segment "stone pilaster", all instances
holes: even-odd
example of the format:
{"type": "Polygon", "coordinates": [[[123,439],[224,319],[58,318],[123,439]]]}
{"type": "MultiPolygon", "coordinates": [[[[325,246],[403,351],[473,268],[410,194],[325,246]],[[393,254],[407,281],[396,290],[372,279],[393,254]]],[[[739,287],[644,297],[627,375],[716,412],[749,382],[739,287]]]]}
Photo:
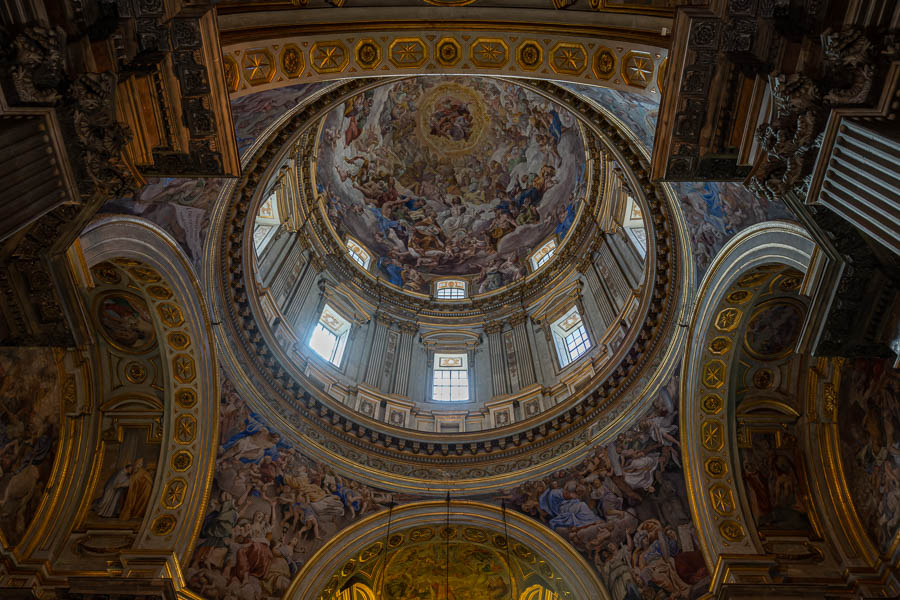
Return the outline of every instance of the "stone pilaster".
{"type": "Polygon", "coordinates": [[[508,374],[504,355],[505,351],[502,336],[503,322],[491,322],[484,325],[484,331],[488,339],[488,350],[490,358],[492,389],[492,395],[496,396],[508,394],[510,390],[508,374]]]}
{"type": "Polygon", "coordinates": [[[396,371],[391,392],[394,394],[406,397],[409,393],[409,383],[410,365],[412,357],[414,337],[418,329],[414,323],[400,322],[400,347],[397,359],[396,371]]]}
{"type": "Polygon", "coordinates": [[[370,349],[364,382],[368,385],[375,388],[380,388],[383,370],[383,365],[387,335],[391,322],[390,318],[386,315],[380,312],[376,313],[371,326],[375,328],[370,349]]]}

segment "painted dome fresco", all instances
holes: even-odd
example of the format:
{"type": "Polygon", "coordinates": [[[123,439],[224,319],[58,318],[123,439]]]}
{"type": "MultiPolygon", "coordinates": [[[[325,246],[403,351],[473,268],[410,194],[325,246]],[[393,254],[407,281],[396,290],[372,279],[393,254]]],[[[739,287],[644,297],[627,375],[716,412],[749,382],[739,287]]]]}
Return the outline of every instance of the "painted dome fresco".
{"type": "Polygon", "coordinates": [[[553,235],[561,243],[574,222],[585,191],[585,145],[577,120],[568,110],[516,84],[491,78],[417,77],[395,81],[359,94],[333,109],[324,120],[318,147],[317,189],[324,197],[330,222],[339,238],[360,243],[373,254],[375,274],[391,283],[411,291],[426,292],[429,280],[449,275],[470,278],[474,293],[486,293],[525,276],[527,256],[553,235]]]}

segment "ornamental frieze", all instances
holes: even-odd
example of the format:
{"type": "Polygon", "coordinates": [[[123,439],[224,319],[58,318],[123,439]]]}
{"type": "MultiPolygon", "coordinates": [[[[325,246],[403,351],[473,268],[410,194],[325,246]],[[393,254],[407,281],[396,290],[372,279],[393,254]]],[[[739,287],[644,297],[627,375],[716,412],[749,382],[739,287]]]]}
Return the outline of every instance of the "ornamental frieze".
{"type": "Polygon", "coordinates": [[[430,31],[405,31],[400,35],[393,31],[369,31],[362,40],[357,33],[292,36],[250,42],[228,43],[227,36],[223,47],[225,84],[233,99],[257,91],[304,83],[311,83],[346,78],[368,72],[377,76],[437,74],[487,74],[511,76],[544,76],[572,82],[603,86],[653,96],[659,95],[661,80],[656,76],[667,56],[667,49],[643,41],[556,34],[535,36],[533,32],[491,28],[487,23],[484,33],[476,36],[448,28],[437,34],[430,31]]]}

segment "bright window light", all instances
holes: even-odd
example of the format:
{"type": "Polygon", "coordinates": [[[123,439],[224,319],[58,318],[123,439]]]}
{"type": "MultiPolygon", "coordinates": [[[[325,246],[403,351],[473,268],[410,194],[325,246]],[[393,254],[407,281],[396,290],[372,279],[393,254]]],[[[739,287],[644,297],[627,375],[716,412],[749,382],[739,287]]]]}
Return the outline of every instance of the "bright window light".
{"type": "Polygon", "coordinates": [[[434,364],[432,397],[433,401],[452,402],[465,402],[469,400],[469,387],[467,363],[467,358],[465,354],[452,355],[448,354],[436,354],[434,364]]]}
{"type": "Polygon", "coordinates": [[[569,334],[564,340],[570,361],[577,359],[589,349],[591,344],[582,322],[578,327],[569,334]]]}
{"type": "Polygon", "coordinates": [[[254,232],[254,241],[257,255],[261,255],[264,249],[273,238],[279,224],[279,217],[277,207],[277,193],[273,190],[265,202],[261,205],[256,218],[254,232]]]}
{"type": "Polygon", "coordinates": [[[627,200],[626,217],[624,224],[624,229],[626,234],[640,256],[644,258],[646,254],[647,241],[642,214],[640,207],[633,197],[629,195],[627,200]]]}
{"type": "Polygon", "coordinates": [[[647,243],[646,236],[646,231],[644,227],[626,227],[625,231],[628,237],[636,249],[641,258],[644,258],[646,254],[646,247],[647,243]]]}
{"type": "Polygon", "coordinates": [[[582,356],[591,348],[592,344],[584,323],[576,307],[572,307],[565,315],[553,323],[551,327],[560,365],[564,367],[582,356]]]}
{"type": "Polygon", "coordinates": [[[554,254],[557,247],[556,238],[551,238],[532,254],[531,259],[533,270],[535,270],[550,260],[554,254]]]}
{"type": "Polygon", "coordinates": [[[371,256],[367,250],[361,245],[351,238],[346,239],[346,244],[348,251],[348,255],[364,269],[368,270],[371,259],[371,256]]]}
{"type": "Polygon", "coordinates": [[[333,310],[327,303],[322,311],[320,318],[311,335],[308,343],[309,347],[324,359],[339,367],[349,335],[350,323],[333,310]]]}
{"type": "Polygon", "coordinates": [[[466,282],[462,280],[451,280],[440,280],[435,283],[435,294],[438,299],[462,299],[466,297],[466,282]]]}

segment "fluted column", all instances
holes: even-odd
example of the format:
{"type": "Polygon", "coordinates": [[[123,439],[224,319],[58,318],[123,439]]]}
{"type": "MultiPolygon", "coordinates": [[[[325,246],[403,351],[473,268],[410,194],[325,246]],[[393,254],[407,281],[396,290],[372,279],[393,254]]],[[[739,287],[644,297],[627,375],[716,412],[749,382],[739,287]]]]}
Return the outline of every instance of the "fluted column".
{"type": "Polygon", "coordinates": [[[399,326],[401,338],[397,361],[396,372],[391,393],[407,397],[409,394],[409,377],[414,337],[418,329],[415,323],[401,322],[399,326]]]}
{"type": "Polygon", "coordinates": [[[291,292],[304,267],[301,261],[302,250],[294,234],[289,234],[290,240],[288,250],[285,255],[270,286],[270,290],[273,298],[279,307],[284,306],[284,302],[291,292]]]}
{"type": "Polygon", "coordinates": [[[900,180],[897,176],[900,165],[900,136],[894,127],[885,127],[875,123],[869,124],[860,119],[843,119],[835,137],[834,143],[817,202],[827,207],[894,253],[900,256],[900,229],[897,225],[900,220],[900,180]]]}
{"type": "Polygon", "coordinates": [[[639,258],[623,230],[621,229],[613,234],[607,234],[606,239],[610,245],[610,249],[628,285],[631,289],[638,288],[642,274],[642,270],[639,258]]]}
{"type": "Polygon", "coordinates": [[[297,321],[301,314],[303,306],[308,298],[313,285],[319,275],[324,269],[324,265],[317,255],[311,254],[308,260],[304,266],[298,282],[294,287],[293,291],[289,295],[284,308],[285,317],[289,323],[296,328],[298,324],[297,321]]]}
{"type": "Polygon", "coordinates": [[[509,394],[509,380],[504,357],[505,350],[502,337],[503,322],[491,322],[484,325],[484,330],[488,340],[488,349],[490,358],[492,389],[492,396],[509,394]]]}
{"type": "Polygon", "coordinates": [[[620,310],[631,291],[631,287],[627,283],[607,243],[603,243],[599,249],[600,259],[596,264],[603,281],[606,285],[614,302],[614,308],[617,313],[620,310]]]}
{"type": "Polygon", "coordinates": [[[598,308],[603,330],[613,323],[616,317],[616,313],[613,307],[614,302],[601,280],[594,262],[594,258],[592,255],[585,258],[577,268],[583,275],[589,290],[598,308]]]}
{"type": "Polygon", "coordinates": [[[391,322],[389,318],[382,313],[376,313],[372,323],[375,330],[368,358],[368,362],[366,372],[365,383],[375,388],[380,388],[381,378],[382,380],[384,353],[387,334],[391,322]]]}
{"type": "Polygon", "coordinates": [[[533,384],[536,382],[533,357],[526,329],[529,318],[527,314],[523,311],[510,318],[509,323],[512,329],[511,334],[515,350],[518,366],[518,379],[519,387],[523,388],[533,384]]]}

